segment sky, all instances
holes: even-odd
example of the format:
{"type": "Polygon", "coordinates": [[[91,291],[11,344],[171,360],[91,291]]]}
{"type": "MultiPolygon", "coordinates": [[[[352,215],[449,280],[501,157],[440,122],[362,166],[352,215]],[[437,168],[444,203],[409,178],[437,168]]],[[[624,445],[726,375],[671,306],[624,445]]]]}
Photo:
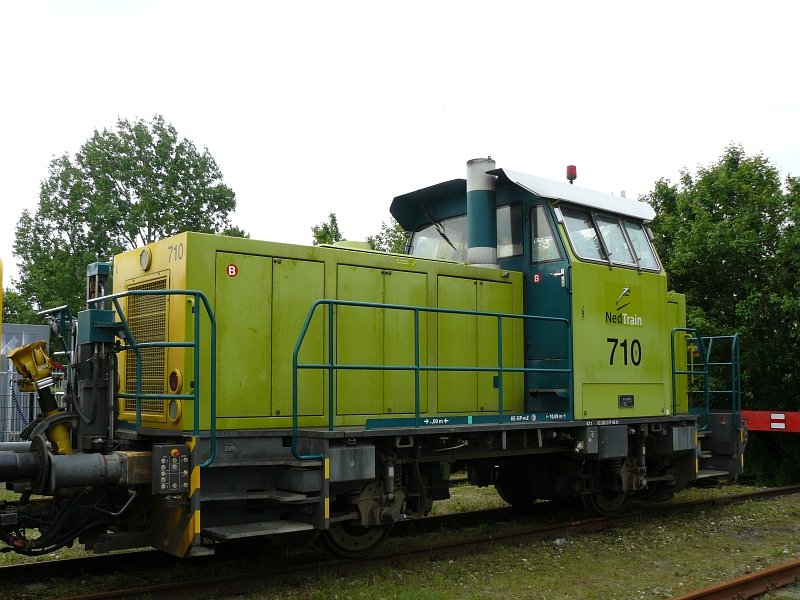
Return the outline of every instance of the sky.
{"type": "Polygon", "coordinates": [[[714,163],[730,143],[741,144],[748,154],[764,153],[783,175],[800,175],[800,109],[796,36],[800,4],[792,2],[683,1],[660,2],[407,0],[402,2],[358,1],[50,0],[0,3],[0,248],[6,288],[18,274],[12,248],[15,226],[23,209],[36,211],[39,189],[53,157],[75,152],[97,130],[113,127],[118,118],[135,119],[161,114],[199,148],[208,147],[238,199],[232,221],[258,239],[310,244],[311,228],[335,212],[346,239],[360,240],[379,231],[394,196],[464,175],[467,159],[492,155],[498,166],[561,181],[567,164],[578,165],[577,185],[634,198],[649,192],[660,177],[677,181],[680,171],[714,163]]]}

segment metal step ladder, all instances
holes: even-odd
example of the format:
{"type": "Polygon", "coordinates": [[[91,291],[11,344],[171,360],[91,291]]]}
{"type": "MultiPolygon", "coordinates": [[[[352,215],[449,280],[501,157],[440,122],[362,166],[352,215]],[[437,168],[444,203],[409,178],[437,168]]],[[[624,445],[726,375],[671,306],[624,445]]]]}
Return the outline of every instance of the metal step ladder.
{"type": "Polygon", "coordinates": [[[282,505],[287,504],[310,504],[319,502],[319,496],[309,496],[305,494],[281,490],[268,490],[266,491],[251,492],[217,493],[204,495],[200,498],[203,503],[210,502],[229,502],[243,500],[263,500],[272,501],[282,505]]]}
{"type": "Polygon", "coordinates": [[[297,521],[281,520],[276,521],[258,522],[218,526],[203,529],[201,535],[205,538],[220,542],[230,541],[239,539],[299,532],[306,531],[311,531],[315,527],[311,524],[297,521]]]}
{"type": "Polygon", "coordinates": [[[327,516],[327,482],[322,461],[302,461],[292,458],[265,459],[248,457],[241,460],[219,459],[205,471],[204,477],[215,479],[205,488],[201,485],[201,517],[204,525],[200,537],[213,542],[226,542],[243,539],[310,532],[320,527],[327,516]],[[219,473],[229,474],[231,469],[235,469],[249,476],[239,479],[239,489],[229,487],[224,478],[220,481],[215,476],[219,473]],[[260,485],[264,489],[242,489],[249,485],[260,485]],[[259,512],[253,513],[246,507],[257,508],[259,512]]]}

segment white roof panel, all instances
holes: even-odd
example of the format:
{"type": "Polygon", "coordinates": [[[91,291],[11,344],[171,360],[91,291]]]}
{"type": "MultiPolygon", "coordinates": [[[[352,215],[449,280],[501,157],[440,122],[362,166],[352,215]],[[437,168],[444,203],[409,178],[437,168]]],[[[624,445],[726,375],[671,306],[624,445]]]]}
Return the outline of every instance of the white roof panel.
{"type": "Polygon", "coordinates": [[[495,169],[489,173],[497,175],[503,174],[511,181],[519,185],[525,189],[541,197],[564,201],[632,217],[646,221],[652,221],[655,215],[654,209],[646,203],[584,188],[567,183],[550,180],[506,169],[495,169]]]}

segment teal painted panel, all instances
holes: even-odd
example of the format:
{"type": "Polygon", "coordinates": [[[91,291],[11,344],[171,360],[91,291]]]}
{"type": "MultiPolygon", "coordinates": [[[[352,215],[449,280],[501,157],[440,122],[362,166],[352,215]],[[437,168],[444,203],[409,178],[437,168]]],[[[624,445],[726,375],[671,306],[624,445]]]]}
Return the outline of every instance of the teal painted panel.
{"type": "Polygon", "coordinates": [[[367,419],[365,425],[366,429],[399,428],[418,428],[447,427],[482,424],[529,424],[546,421],[563,421],[567,419],[567,414],[549,413],[515,413],[500,415],[481,414],[461,416],[452,416],[409,418],[377,418],[367,419]]]}
{"type": "MultiPolygon", "coordinates": [[[[533,251],[533,261],[528,268],[525,280],[525,314],[554,318],[570,319],[572,274],[562,227],[555,222],[552,208],[546,203],[540,203],[531,207],[528,213],[529,223],[527,234],[533,251]]],[[[570,369],[568,329],[560,322],[530,320],[525,325],[525,337],[526,367],[541,369],[570,369]]],[[[556,414],[572,414],[572,401],[569,396],[570,382],[569,374],[538,372],[526,374],[525,389],[529,392],[525,400],[525,410],[532,412],[552,412],[556,414]]]]}

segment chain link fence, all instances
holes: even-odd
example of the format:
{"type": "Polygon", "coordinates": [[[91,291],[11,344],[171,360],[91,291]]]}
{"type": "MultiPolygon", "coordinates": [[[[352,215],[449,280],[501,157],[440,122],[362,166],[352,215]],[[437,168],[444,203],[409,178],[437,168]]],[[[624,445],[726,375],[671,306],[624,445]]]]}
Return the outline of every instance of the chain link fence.
{"type": "Polygon", "coordinates": [[[19,441],[19,433],[38,415],[38,407],[34,393],[20,392],[17,383],[19,377],[7,355],[10,351],[19,346],[42,340],[48,340],[50,328],[46,325],[24,325],[4,323],[2,327],[2,336],[0,336],[0,442],[19,441]]]}

